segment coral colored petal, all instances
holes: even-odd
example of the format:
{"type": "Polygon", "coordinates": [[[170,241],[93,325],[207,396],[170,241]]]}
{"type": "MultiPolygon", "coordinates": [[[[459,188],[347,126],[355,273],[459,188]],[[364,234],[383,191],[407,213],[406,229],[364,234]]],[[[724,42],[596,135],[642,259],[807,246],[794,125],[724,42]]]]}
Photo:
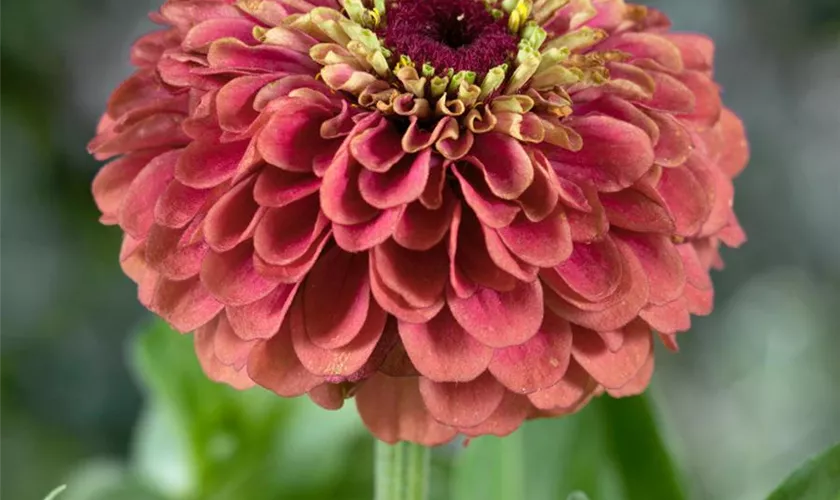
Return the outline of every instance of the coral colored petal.
{"type": "Polygon", "coordinates": [[[445,247],[441,245],[424,252],[417,252],[408,250],[389,240],[373,249],[372,263],[376,268],[376,273],[380,278],[384,286],[401,296],[409,305],[419,308],[428,307],[438,302],[443,298],[448,276],[448,261],[445,247]]]}
{"type": "Polygon", "coordinates": [[[245,340],[267,339],[276,334],[285,318],[298,290],[299,284],[279,285],[269,294],[263,298],[243,306],[226,306],[226,313],[229,321],[236,335],[245,340]]]}
{"type": "Polygon", "coordinates": [[[449,228],[456,201],[451,196],[447,196],[447,202],[441,207],[435,210],[428,209],[421,202],[415,202],[408,205],[393,234],[394,240],[402,246],[409,249],[420,251],[427,250],[442,242],[449,228]]]}
{"type": "Polygon", "coordinates": [[[513,200],[520,196],[531,184],[534,178],[534,170],[530,159],[521,144],[516,140],[503,134],[492,132],[477,136],[473,147],[470,152],[474,158],[473,163],[482,170],[488,186],[493,193],[502,199],[513,200]]]}
{"type": "Polygon", "coordinates": [[[314,388],[308,392],[308,395],[313,402],[325,409],[333,411],[341,409],[343,406],[345,398],[345,390],[341,384],[325,383],[314,388]]]}
{"type": "Polygon", "coordinates": [[[334,379],[340,379],[349,377],[364,367],[373,353],[383,333],[387,318],[387,314],[374,303],[367,312],[367,316],[356,335],[348,344],[332,349],[323,348],[313,343],[303,325],[311,319],[311,317],[304,318],[303,309],[294,306],[290,312],[291,318],[292,341],[296,353],[307,370],[317,375],[334,379]]]}
{"type": "Polygon", "coordinates": [[[282,207],[268,209],[257,225],[254,234],[253,240],[255,249],[259,256],[267,262],[276,265],[285,265],[296,261],[305,255],[327,226],[329,222],[320,210],[318,196],[312,195],[306,198],[282,207]]]}
{"type": "Polygon", "coordinates": [[[366,256],[349,254],[334,247],[324,254],[309,273],[303,286],[301,298],[293,307],[292,314],[297,314],[301,321],[293,323],[292,332],[294,336],[304,335],[315,345],[324,349],[332,349],[347,345],[358,335],[369,314],[370,302],[370,286],[368,278],[368,265],[366,256]],[[295,331],[299,326],[303,331],[295,331]]]}
{"type": "Polygon", "coordinates": [[[570,358],[572,341],[572,331],[569,323],[547,310],[542,324],[537,334],[525,343],[496,350],[488,368],[495,378],[511,391],[524,394],[531,393],[553,386],[562,378],[567,369],[570,358]]]}
{"type": "Polygon", "coordinates": [[[222,383],[226,383],[239,390],[243,390],[251,387],[255,384],[250,378],[245,369],[239,369],[224,363],[216,357],[215,342],[217,335],[217,329],[214,325],[215,321],[199,329],[194,336],[194,343],[196,355],[204,372],[211,380],[222,383]]]}
{"type": "Polygon", "coordinates": [[[322,108],[312,106],[299,111],[288,114],[280,112],[275,113],[260,133],[257,144],[259,152],[268,163],[288,171],[303,173],[312,172],[314,160],[318,153],[322,151],[328,142],[320,136],[321,124],[328,116],[322,108]]]}
{"type": "Polygon", "coordinates": [[[629,247],[617,240],[618,248],[623,258],[623,266],[621,282],[615,292],[608,298],[600,303],[583,303],[568,296],[556,297],[553,292],[545,294],[546,302],[552,310],[572,323],[594,330],[607,331],[616,330],[623,327],[637,316],[642,307],[647,304],[650,288],[642,266],[629,247]]]}
{"type": "Polygon", "coordinates": [[[499,228],[509,225],[515,218],[521,209],[515,203],[496,197],[490,190],[481,175],[479,170],[466,161],[451,170],[458,180],[464,200],[484,224],[490,227],[499,228]]]}
{"type": "Polygon", "coordinates": [[[402,160],[387,171],[381,173],[366,169],[362,171],[359,177],[359,188],[361,196],[371,205],[380,209],[386,209],[406,204],[418,199],[423,193],[429,177],[431,150],[427,149],[416,155],[406,156],[402,160]]]}
{"type": "Polygon", "coordinates": [[[393,444],[402,441],[408,441],[428,446],[440,445],[449,441],[455,436],[456,430],[448,426],[444,426],[433,419],[426,409],[418,388],[418,378],[414,377],[392,378],[378,373],[363,383],[356,395],[357,408],[365,425],[378,439],[393,444]]]}
{"type": "MultiPolygon", "coordinates": [[[[590,301],[599,301],[611,295],[618,288],[623,272],[623,260],[621,254],[612,239],[608,238],[601,241],[589,244],[576,243],[569,259],[556,267],[554,271],[573,292],[590,301]]],[[[549,285],[557,284],[556,280],[551,279],[555,274],[547,270],[544,274],[549,285]]],[[[556,290],[562,294],[562,289],[559,285],[556,290]]]]}
{"type": "Polygon", "coordinates": [[[218,193],[218,189],[195,189],[184,185],[176,180],[173,180],[158,199],[154,209],[154,217],[157,224],[173,228],[180,228],[190,223],[198,214],[218,193]]]}
{"type": "Polygon", "coordinates": [[[135,238],[142,239],[151,228],[154,222],[154,208],[158,199],[172,180],[176,162],[181,155],[181,151],[173,151],[159,155],[151,160],[133,180],[123,198],[117,215],[121,228],[135,238]]]}
{"type": "Polygon", "coordinates": [[[349,252],[362,252],[382,243],[392,236],[405,210],[405,206],[399,206],[383,211],[371,220],[351,226],[346,226],[339,224],[333,224],[333,229],[335,241],[340,247],[349,252]]]}
{"type": "Polygon", "coordinates": [[[609,395],[616,398],[635,396],[643,393],[647,388],[651,380],[654,370],[655,365],[653,352],[651,346],[651,351],[646,361],[635,376],[624,385],[619,388],[607,388],[606,390],[609,395]]]}
{"type": "Polygon", "coordinates": [[[669,334],[680,332],[689,331],[691,324],[691,320],[685,297],[681,297],[673,302],[661,305],[649,305],[640,311],[639,316],[652,328],[661,333],[669,334]]]}
{"type": "Polygon", "coordinates": [[[150,306],[150,309],[158,314],[180,332],[189,332],[205,324],[214,318],[224,305],[215,299],[196,276],[185,281],[173,281],[162,278],[158,280],[150,306]]]}
{"type": "Polygon", "coordinates": [[[597,384],[593,378],[575,360],[571,358],[567,371],[560,381],[548,388],[529,394],[528,398],[537,409],[548,410],[565,409],[574,407],[594,391],[597,384]]]}
{"type": "Polygon", "coordinates": [[[377,270],[376,255],[371,252],[370,280],[372,293],[377,303],[388,312],[401,321],[412,323],[424,323],[429,321],[437,315],[445,305],[445,301],[443,297],[430,305],[425,307],[412,306],[405,298],[400,295],[400,291],[390,289],[379,275],[377,270]]]}
{"type": "Polygon", "coordinates": [[[115,223],[116,214],[133,181],[152,159],[159,155],[161,151],[154,151],[146,152],[143,151],[129,154],[113,161],[104,166],[97,174],[93,182],[92,192],[96,203],[99,209],[107,219],[109,224],[115,223]]]}
{"type": "Polygon", "coordinates": [[[364,200],[358,190],[358,178],[362,168],[344,148],[336,156],[333,162],[326,171],[320,191],[320,198],[322,210],[335,223],[346,225],[354,225],[369,221],[380,212],[364,200]]]}
{"type": "Polygon", "coordinates": [[[467,333],[454,319],[448,309],[444,308],[436,317],[425,323],[415,324],[399,321],[399,333],[407,353],[417,370],[426,377],[437,382],[464,382],[476,379],[487,367],[493,354],[492,349],[480,343],[467,333]]]}
{"type": "Polygon", "coordinates": [[[675,222],[665,202],[655,193],[647,193],[635,188],[629,188],[615,193],[601,193],[599,197],[610,224],[615,226],[633,231],[672,234],[675,228],[675,222]]]}
{"type": "Polygon", "coordinates": [[[241,370],[245,365],[251,350],[255,343],[254,341],[244,341],[235,334],[224,312],[219,314],[216,321],[209,324],[215,324],[216,330],[213,343],[215,354],[218,360],[225,364],[233,367],[237,370],[241,370]]]}
{"type": "Polygon", "coordinates": [[[231,189],[215,203],[208,213],[203,224],[203,233],[208,244],[217,252],[224,252],[232,249],[249,236],[259,219],[259,207],[253,199],[253,189],[256,176],[252,176],[231,189]]]}
{"type": "Polygon", "coordinates": [[[309,372],[301,363],[293,347],[288,322],[283,324],[278,334],[269,340],[259,341],[252,350],[247,363],[248,374],[256,383],[284,397],[293,397],[302,395],[322,383],[322,379],[309,372]]]}
{"type": "Polygon", "coordinates": [[[464,299],[450,292],[447,301],[453,316],[468,333],[485,345],[500,348],[524,343],[536,334],[543,319],[543,290],[540,281],[529,283],[519,283],[511,292],[500,292],[486,288],[481,288],[472,297],[464,299]]]}
{"type": "Polygon", "coordinates": [[[401,160],[405,154],[401,145],[401,136],[390,120],[382,118],[377,125],[362,131],[351,140],[350,147],[353,157],[368,170],[375,172],[387,172],[401,160]]]}
{"type": "Polygon", "coordinates": [[[711,206],[704,190],[693,173],[687,168],[670,168],[663,170],[662,176],[656,189],[660,193],[675,221],[675,231],[677,235],[688,237],[694,236],[698,232],[710,214],[711,206]]]}
{"type": "Polygon", "coordinates": [[[682,259],[671,240],[668,236],[651,234],[624,232],[613,232],[614,236],[619,238],[631,248],[641,263],[647,276],[650,287],[649,302],[656,305],[661,305],[672,301],[681,296],[686,280],[686,275],[682,263],[682,259]]]}
{"type": "Polygon", "coordinates": [[[176,280],[183,280],[197,275],[200,271],[202,262],[210,249],[204,241],[198,241],[194,243],[185,240],[189,239],[190,228],[178,229],[168,228],[154,224],[146,241],[145,256],[148,265],[157,272],[169,279],[176,280]]]}
{"type": "Polygon", "coordinates": [[[433,417],[440,423],[456,427],[472,427],[480,424],[492,415],[501,403],[506,391],[504,387],[496,381],[493,376],[486,372],[473,381],[465,382],[455,382],[437,383],[421,376],[419,382],[419,389],[425,405],[433,417]]]}
{"type": "Polygon", "coordinates": [[[485,420],[480,425],[469,427],[460,427],[459,430],[468,436],[493,435],[502,437],[510,434],[520,427],[520,426],[528,416],[531,406],[525,396],[515,394],[506,390],[503,399],[494,412],[485,420]]]}
{"type": "Polygon", "coordinates": [[[723,141],[724,147],[721,158],[719,162],[719,166],[725,173],[731,177],[737,176],[746,166],[749,160],[750,152],[743,123],[738,116],[734,114],[731,110],[724,108],[721,113],[720,120],[717,126],[720,130],[723,141]]]}
{"type": "Polygon", "coordinates": [[[295,202],[317,192],[321,184],[321,179],[310,173],[297,173],[278,168],[264,168],[258,176],[254,189],[254,199],[261,206],[279,208],[295,202]]]}
{"type": "Polygon", "coordinates": [[[509,226],[498,230],[499,235],[506,246],[520,259],[529,264],[540,267],[553,267],[568,259],[573,249],[571,230],[564,212],[560,207],[549,216],[538,222],[532,222],[523,215],[519,215],[509,226]]]}
{"type": "Polygon", "coordinates": [[[593,183],[599,191],[610,192],[618,191],[630,186],[652,167],[654,160],[654,151],[649,137],[644,131],[628,123],[608,116],[598,115],[592,115],[583,117],[568,119],[569,125],[583,137],[583,147],[578,153],[557,148],[545,152],[558,175],[576,182],[593,183]]]}
{"type": "Polygon", "coordinates": [[[612,353],[598,334],[589,330],[575,329],[572,350],[572,354],[577,362],[601,384],[608,388],[620,388],[629,382],[639,371],[652,353],[652,335],[649,327],[640,321],[635,321],[626,326],[623,330],[624,334],[624,341],[620,350],[612,353]]]}
{"type": "Polygon", "coordinates": [[[249,141],[242,141],[230,143],[219,143],[194,141],[184,150],[178,161],[174,176],[184,185],[198,189],[204,189],[211,188],[233,177],[237,167],[245,152],[249,141]]]}
{"type": "Polygon", "coordinates": [[[253,257],[254,253],[252,242],[245,242],[231,250],[223,253],[210,252],[204,260],[201,269],[201,281],[216,298],[227,305],[239,306],[251,303],[260,299],[271,293],[278,284],[278,280],[264,277],[255,270],[253,257]]]}

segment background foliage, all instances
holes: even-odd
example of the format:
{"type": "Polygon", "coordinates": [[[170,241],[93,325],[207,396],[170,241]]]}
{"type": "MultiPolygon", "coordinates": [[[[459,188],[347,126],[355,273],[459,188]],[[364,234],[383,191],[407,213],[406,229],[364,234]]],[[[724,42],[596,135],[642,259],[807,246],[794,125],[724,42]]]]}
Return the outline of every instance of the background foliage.
{"type": "MultiPolygon", "coordinates": [[[[129,74],[127,55],[132,40],[153,27],[144,16],[159,0],[4,0],[0,38],[2,145],[2,349],[0,353],[0,389],[2,413],[2,499],[41,499],[58,484],[69,484],[59,500],[370,498],[372,448],[352,408],[329,414],[302,400],[282,401],[258,390],[240,393],[209,383],[199,373],[189,339],[167,331],[136,304],[134,289],[117,267],[118,232],[99,226],[88,187],[98,165],[83,151],[110,90],[129,74]]],[[[695,322],[692,333],[681,338],[681,355],[659,354],[657,373],[648,398],[622,401],[599,400],[580,414],[563,420],[534,422],[507,440],[488,438],[438,449],[434,457],[435,498],[562,499],[577,489],[596,499],[633,498],[764,499],[796,466],[840,439],[839,337],[840,309],[840,143],[840,3],[836,0],[660,0],[646,2],[668,11],[678,29],[711,33],[718,45],[718,73],[727,103],[745,118],[753,147],[753,164],[737,182],[737,209],[751,240],[744,249],[724,254],[730,269],[716,276],[717,314],[695,322]]],[[[772,499],[831,498],[831,480],[840,475],[836,450],[798,472],[772,499]]]]}

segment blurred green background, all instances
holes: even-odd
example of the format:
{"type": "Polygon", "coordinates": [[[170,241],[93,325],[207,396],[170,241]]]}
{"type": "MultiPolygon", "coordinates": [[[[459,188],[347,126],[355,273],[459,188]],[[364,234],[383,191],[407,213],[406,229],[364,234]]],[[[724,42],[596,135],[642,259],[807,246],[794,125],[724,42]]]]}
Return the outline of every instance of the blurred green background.
{"type": "MultiPolygon", "coordinates": [[[[4,0],[2,4],[2,95],[2,263],[2,461],[0,497],[10,500],[42,499],[55,485],[69,484],[60,500],[229,499],[370,499],[372,446],[352,408],[327,414],[305,401],[282,401],[258,390],[240,393],[209,383],[201,376],[188,339],[167,331],[136,304],[134,288],[117,267],[118,231],[100,226],[88,188],[98,166],[84,151],[109,92],[131,72],[127,56],[131,41],[153,27],[144,14],[159,7],[159,0],[4,0]]],[[[724,253],[728,269],[715,275],[718,308],[712,317],[694,321],[694,330],[681,338],[681,355],[661,353],[649,398],[619,403],[599,401],[580,414],[564,420],[532,423],[508,440],[482,439],[437,450],[434,457],[435,498],[563,499],[573,489],[583,489],[593,498],[669,498],[671,467],[647,418],[648,404],[655,408],[662,438],[689,499],[763,499],[796,465],[840,439],[840,334],[840,18],[840,0],[658,0],[646,2],[667,11],[678,29],[709,33],[718,42],[717,71],[728,104],[745,119],[753,148],[752,164],[737,182],[736,208],[750,239],[744,249],[724,253]],[[505,477],[524,481],[525,491],[504,491],[505,477]],[[640,495],[633,478],[652,489],[640,495]]]]}

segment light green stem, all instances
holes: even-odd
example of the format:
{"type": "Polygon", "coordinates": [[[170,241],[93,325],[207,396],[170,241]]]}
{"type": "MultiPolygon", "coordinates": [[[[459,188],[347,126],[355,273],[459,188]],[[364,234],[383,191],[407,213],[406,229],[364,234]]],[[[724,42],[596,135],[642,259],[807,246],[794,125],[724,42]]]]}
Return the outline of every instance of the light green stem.
{"type": "Polygon", "coordinates": [[[413,443],[401,442],[395,445],[390,445],[377,440],[375,452],[375,500],[428,500],[429,485],[430,449],[413,443]]]}

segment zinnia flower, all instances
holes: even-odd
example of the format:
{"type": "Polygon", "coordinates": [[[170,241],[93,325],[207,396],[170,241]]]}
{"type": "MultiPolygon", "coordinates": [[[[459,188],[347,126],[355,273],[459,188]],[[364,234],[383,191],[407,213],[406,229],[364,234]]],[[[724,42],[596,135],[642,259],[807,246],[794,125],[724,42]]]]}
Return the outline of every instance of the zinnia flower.
{"type": "Polygon", "coordinates": [[[166,27],[139,40],[130,55],[138,70],[113,93],[90,149],[97,159],[112,159],[97,176],[92,189],[105,224],[118,224],[125,234],[120,258],[124,272],[138,284],[140,301],[181,332],[195,331],[196,352],[208,377],[242,389],[257,384],[286,397],[308,394],[318,404],[334,410],[354,395],[363,421],[380,440],[438,444],[457,435],[508,434],[528,419],[569,414],[604,392],[616,397],[642,393],[652,376],[654,336],[676,351],[677,333],[689,330],[690,316],[710,313],[714,296],[708,270],[720,266],[719,245],[739,246],[745,238],[732,210],[734,177],[746,164],[748,153],[741,121],[723,105],[712,75],[713,43],[705,36],[673,33],[663,13],[617,0],[168,0],[153,19],[166,27]]]}

